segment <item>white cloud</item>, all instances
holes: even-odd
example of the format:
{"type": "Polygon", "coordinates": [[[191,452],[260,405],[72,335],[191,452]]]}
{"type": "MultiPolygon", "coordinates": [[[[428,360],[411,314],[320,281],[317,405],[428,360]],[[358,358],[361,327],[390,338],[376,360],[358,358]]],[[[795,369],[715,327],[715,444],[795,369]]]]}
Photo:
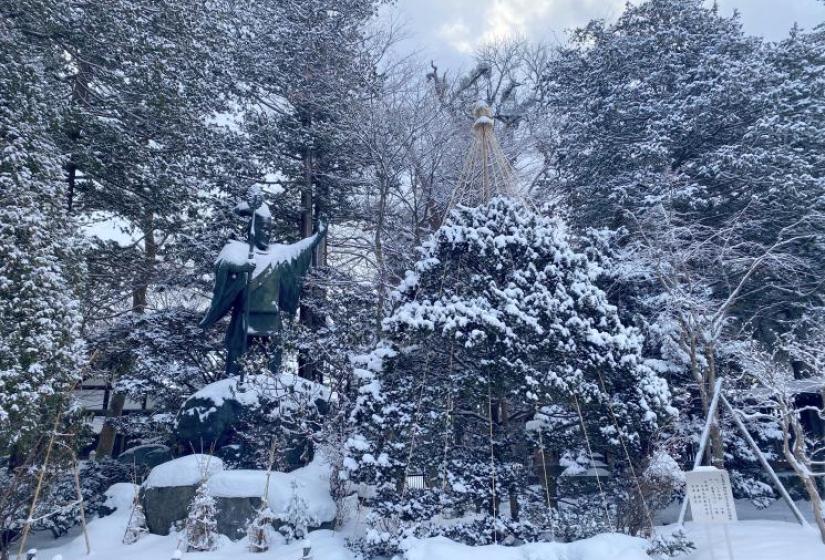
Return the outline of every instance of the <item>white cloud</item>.
{"type": "MultiPolygon", "coordinates": [[[[625,0],[399,0],[390,7],[407,18],[414,44],[429,56],[450,66],[466,63],[471,53],[481,45],[498,40],[522,36],[535,40],[564,41],[564,31],[583,25],[595,18],[613,21],[623,12],[625,0]]],[[[825,19],[825,4],[817,0],[719,0],[720,11],[727,16],[735,9],[739,9],[746,32],[762,35],[773,40],[783,38],[795,20],[808,29],[825,19]]],[[[642,0],[630,0],[635,4],[642,0]]],[[[708,6],[712,0],[706,0],[708,6]]]]}
{"type": "Polygon", "coordinates": [[[446,23],[441,26],[438,31],[438,35],[449,45],[457,51],[464,54],[471,54],[475,47],[469,27],[460,19],[451,23],[446,23]]]}

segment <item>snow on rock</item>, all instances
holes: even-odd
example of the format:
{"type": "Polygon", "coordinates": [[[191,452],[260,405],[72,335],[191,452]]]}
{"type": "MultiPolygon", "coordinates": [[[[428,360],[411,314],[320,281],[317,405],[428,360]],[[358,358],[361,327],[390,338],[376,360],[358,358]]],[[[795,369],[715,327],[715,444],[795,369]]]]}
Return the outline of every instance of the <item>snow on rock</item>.
{"type": "Polygon", "coordinates": [[[617,534],[602,534],[591,538],[569,543],[532,543],[514,547],[491,545],[474,547],[462,544],[443,537],[421,539],[409,538],[402,544],[405,560],[606,560],[649,560],[646,551],[647,543],[644,539],[617,534]]]}
{"type": "Polygon", "coordinates": [[[238,377],[232,377],[211,383],[188,398],[181,409],[181,414],[198,414],[202,421],[219,408],[228,400],[234,401],[245,407],[256,405],[263,395],[279,401],[279,411],[272,411],[273,415],[280,411],[281,407],[299,407],[298,401],[308,400],[313,401],[321,400],[327,402],[330,398],[330,390],[322,385],[297,376],[291,373],[282,373],[277,375],[248,375],[243,385],[243,391],[238,390],[238,377]],[[303,399],[280,398],[290,395],[300,395],[303,399]],[[208,406],[192,405],[200,402],[207,402],[208,406]]]}
{"type": "Polygon", "coordinates": [[[146,488],[158,488],[196,485],[205,478],[209,478],[216,473],[224,470],[223,462],[219,458],[203,454],[193,454],[169,461],[153,468],[144,484],[146,488]]]}
{"type": "MultiPolygon", "coordinates": [[[[309,465],[287,473],[279,472],[270,472],[269,489],[267,497],[270,508],[276,515],[285,514],[292,496],[293,481],[296,486],[296,492],[308,505],[309,513],[319,524],[334,520],[336,512],[335,504],[330,494],[329,487],[330,470],[328,465],[319,453],[309,465]]],[[[261,497],[265,492],[267,475],[266,471],[250,470],[219,471],[208,479],[208,493],[217,498],[250,497],[261,497]]]]}
{"type": "MultiPolygon", "coordinates": [[[[282,373],[278,375],[248,375],[243,385],[243,391],[238,390],[239,377],[228,378],[209,384],[190,396],[187,401],[203,400],[210,401],[216,408],[221,406],[227,400],[233,400],[244,406],[255,405],[263,394],[274,398],[296,393],[307,396],[313,401],[318,399],[329,400],[330,396],[330,390],[324,386],[288,373],[282,373]]],[[[207,415],[211,410],[198,410],[201,415],[207,415]]],[[[284,404],[289,403],[291,399],[283,399],[284,404]]],[[[188,413],[194,413],[192,408],[188,413]]]]}

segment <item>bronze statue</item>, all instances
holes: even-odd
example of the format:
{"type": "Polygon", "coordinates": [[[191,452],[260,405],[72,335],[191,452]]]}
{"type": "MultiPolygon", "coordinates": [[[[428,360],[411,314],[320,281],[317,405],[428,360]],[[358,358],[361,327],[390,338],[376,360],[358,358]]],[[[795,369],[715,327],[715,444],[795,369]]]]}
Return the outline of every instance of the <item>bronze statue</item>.
{"type": "Polygon", "coordinates": [[[326,234],[326,226],[322,224],[317,233],[294,244],[270,244],[271,215],[259,192],[253,190],[248,201],[235,207],[238,214],[249,217],[248,239],[246,243],[234,240],[229,240],[216,258],[216,280],[210,307],[199,325],[206,330],[231,311],[231,317],[225,338],[227,375],[236,375],[240,370],[238,361],[245,353],[250,343],[258,340],[270,342],[270,369],[277,374],[281,361],[280,334],[282,326],[281,312],[293,317],[298,308],[303,277],[313,262],[316,249],[326,234]]]}

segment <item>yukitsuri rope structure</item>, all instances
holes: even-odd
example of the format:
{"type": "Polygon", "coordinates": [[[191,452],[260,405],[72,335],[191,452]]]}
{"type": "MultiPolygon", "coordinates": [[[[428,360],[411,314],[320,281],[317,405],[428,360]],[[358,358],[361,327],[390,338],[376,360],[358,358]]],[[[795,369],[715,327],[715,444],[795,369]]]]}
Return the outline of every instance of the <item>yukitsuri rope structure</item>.
{"type": "Polygon", "coordinates": [[[518,196],[514,171],[503,152],[494,132],[494,122],[492,109],[485,103],[479,101],[473,108],[474,122],[472,127],[473,133],[473,140],[464,162],[458,181],[447,202],[445,216],[458,205],[473,207],[485,204],[494,196],[501,195],[515,198],[518,196]]]}

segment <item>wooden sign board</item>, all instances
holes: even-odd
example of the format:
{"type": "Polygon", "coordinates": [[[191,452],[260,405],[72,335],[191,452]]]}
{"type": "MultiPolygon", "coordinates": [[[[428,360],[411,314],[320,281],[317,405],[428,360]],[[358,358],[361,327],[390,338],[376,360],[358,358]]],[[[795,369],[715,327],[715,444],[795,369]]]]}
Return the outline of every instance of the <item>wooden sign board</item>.
{"type": "Polygon", "coordinates": [[[727,471],[711,467],[698,467],[692,471],[686,472],[687,492],[690,504],[693,521],[703,523],[726,523],[738,521],[729,477],[727,471]]]}

